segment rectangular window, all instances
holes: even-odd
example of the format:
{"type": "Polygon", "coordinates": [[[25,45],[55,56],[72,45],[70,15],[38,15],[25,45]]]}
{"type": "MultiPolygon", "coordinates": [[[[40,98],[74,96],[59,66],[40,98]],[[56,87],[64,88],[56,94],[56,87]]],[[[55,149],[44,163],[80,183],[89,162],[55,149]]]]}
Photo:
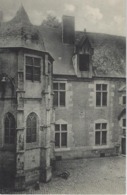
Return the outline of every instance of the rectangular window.
{"type": "Polygon", "coordinates": [[[27,80],[36,81],[40,81],[41,69],[41,58],[26,56],[26,78],[27,80]]]}
{"type": "Polygon", "coordinates": [[[126,96],[123,96],[123,105],[126,105],[126,96]]]}
{"type": "Polygon", "coordinates": [[[56,148],[60,148],[67,147],[67,124],[56,124],[55,127],[55,146],[56,148]]]}
{"type": "Polygon", "coordinates": [[[122,125],[123,135],[126,136],[126,119],[122,119],[122,125]]]}
{"type": "Polygon", "coordinates": [[[66,84],[64,83],[58,83],[54,82],[53,84],[54,96],[53,102],[54,106],[59,107],[57,106],[64,107],[65,107],[66,103],[66,84]]]}
{"type": "Polygon", "coordinates": [[[98,107],[107,106],[107,84],[96,84],[96,106],[98,107]]]}
{"type": "Polygon", "coordinates": [[[95,145],[106,145],[107,143],[107,123],[96,123],[95,126],[95,145]]]}
{"type": "Polygon", "coordinates": [[[79,54],[79,70],[82,71],[89,71],[89,54],[79,54]]]}

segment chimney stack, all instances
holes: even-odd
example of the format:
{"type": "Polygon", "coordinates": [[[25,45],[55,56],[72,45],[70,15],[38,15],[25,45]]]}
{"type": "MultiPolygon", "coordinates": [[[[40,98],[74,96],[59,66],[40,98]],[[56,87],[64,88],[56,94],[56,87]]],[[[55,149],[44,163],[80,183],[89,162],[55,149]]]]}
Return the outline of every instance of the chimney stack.
{"type": "Polygon", "coordinates": [[[62,39],[63,43],[68,44],[74,44],[75,40],[75,24],[74,17],[72,16],[65,16],[65,14],[62,18],[62,39]]]}
{"type": "Polygon", "coordinates": [[[0,25],[3,21],[3,12],[4,11],[0,10],[0,25]]]}

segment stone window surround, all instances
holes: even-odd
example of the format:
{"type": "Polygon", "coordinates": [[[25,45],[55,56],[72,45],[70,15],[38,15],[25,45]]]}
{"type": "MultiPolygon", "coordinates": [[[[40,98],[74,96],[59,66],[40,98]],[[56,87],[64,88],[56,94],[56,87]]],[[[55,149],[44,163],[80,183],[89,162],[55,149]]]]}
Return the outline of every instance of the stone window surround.
{"type": "Polygon", "coordinates": [[[24,75],[24,80],[28,82],[31,82],[31,80],[27,80],[26,77],[26,57],[29,56],[27,57],[39,58],[41,60],[40,67],[40,80],[39,81],[33,80],[33,82],[38,82],[36,83],[41,82],[41,77],[43,69],[42,67],[43,63],[43,58],[39,55],[35,55],[31,54],[27,53],[29,54],[25,53],[24,56],[24,73],[25,77],[24,75]]]}
{"type": "MultiPolygon", "coordinates": [[[[10,144],[12,143],[5,143],[5,119],[8,113],[9,113],[14,117],[15,123],[15,137],[16,139],[16,120],[14,114],[11,114],[13,113],[9,111],[5,113],[3,119],[3,130],[4,128],[3,137],[3,144],[1,145],[9,147],[8,146],[10,147],[14,145],[15,143],[10,144]]],[[[15,140],[15,141],[16,141],[17,140],[15,140]]]]}
{"type": "Polygon", "coordinates": [[[26,117],[25,122],[25,130],[26,128],[26,124],[28,116],[32,113],[35,113],[37,117],[37,127],[36,138],[36,142],[27,143],[26,140],[26,130],[25,133],[25,141],[26,149],[39,147],[39,137],[40,123],[40,119],[38,115],[35,111],[31,111],[33,112],[29,112],[26,117]]]}
{"type": "Polygon", "coordinates": [[[94,121],[94,144],[93,149],[99,149],[100,148],[101,149],[110,147],[109,146],[109,122],[105,119],[98,119],[94,121]],[[95,129],[95,124],[97,123],[107,123],[107,130],[106,128],[107,132],[107,144],[105,145],[95,145],[95,134],[96,130],[95,129]]]}
{"type": "Polygon", "coordinates": [[[69,148],[68,145],[69,147],[69,135],[68,137],[69,134],[68,129],[69,131],[68,127],[68,122],[61,119],[59,120],[58,120],[54,123],[56,124],[60,124],[58,125],[65,124],[67,125],[67,146],[67,147],[66,147],[55,148],[55,152],[64,151],[69,151],[70,150],[70,146],[69,148]]]}
{"type": "Polygon", "coordinates": [[[126,120],[126,117],[124,115],[121,119],[121,123],[122,131],[122,137],[126,137],[125,136],[123,133],[124,128],[126,133],[126,126],[123,126],[123,120],[126,120]]]}
{"type": "Polygon", "coordinates": [[[59,108],[62,109],[66,109],[67,107],[67,80],[53,80],[53,83],[64,83],[65,85],[65,106],[59,106],[61,105],[55,106],[54,105],[55,109],[59,108]]]}
{"type": "Polygon", "coordinates": [[[94,107],[97,109],[104,109],[108,107],[109,103],[109,82],[101,80],[97,81],[95,81],[94,84],[94,97],[93,95],[94,107]],[[96,106],[96,84],[106,84],[107,86],[107,106],[96,106]]]}
{"type": "MultiPolygon", "coordinates": [[[[124,104],[123,102],[124,100],[123,100],[125,96],[125,99],[126,99],[126,94],[123,94],[122,97],[122,105],[125,105],[126,105],[126,103],[124,104]]],[[[126,100],[125,100],[125,101],[126,101],[126,100]]]]}

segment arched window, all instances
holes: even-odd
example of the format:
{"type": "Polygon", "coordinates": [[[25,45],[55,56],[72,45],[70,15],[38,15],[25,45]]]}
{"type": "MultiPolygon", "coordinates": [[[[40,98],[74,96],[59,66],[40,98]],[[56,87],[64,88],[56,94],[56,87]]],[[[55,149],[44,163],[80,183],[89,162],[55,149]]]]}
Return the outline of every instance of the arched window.
{"type": "Polygon", "coordinates": [[[29,143],[36,142],[37,140],[36,141],[37,137],[37,119],[38,119],[37,115],[33,112],[29,114],[27,118],[26,125],[26,142],[29,143]]]}
{"type": "Polygon", "coordinates": [[[4,123],[5,133],[4,140],[6,145],[7,144],[14,144],[15,140],[15,131],[16,125],[15,124],[15,120],[14,116],[10,113],[7,113],[5,117],[4,123]]]}

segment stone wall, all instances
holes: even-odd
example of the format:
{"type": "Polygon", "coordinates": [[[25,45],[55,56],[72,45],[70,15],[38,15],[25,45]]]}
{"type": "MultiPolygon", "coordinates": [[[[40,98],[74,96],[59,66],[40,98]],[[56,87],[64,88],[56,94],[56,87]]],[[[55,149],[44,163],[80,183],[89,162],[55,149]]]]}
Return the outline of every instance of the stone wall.
{"type": "Polygon", "coordinates": [[[66,98],[66,103],[67,101],[66,107],[56,108],[56,120],[55,118],[56,123],[61,122],[63,120],[67,122],[68,126],[68,141],[67,148],[63,148],[55,149],[56,153],[55,152],[56,156],[60,156],[63,158],[92,157],[101,155],[101,153],[105,153],[105,156],[110,155],[116,155],[116,147],[119,143],[120,129],[118,118],[120,111],[119,98],[120,94],[119,94],[118,90],[121,86],[125,84],[125,79],[92,79],[88,81],[75,81],[66,80],[67,89],[66,92],[67,93],[66,98]],[[95,88],[97,83],[106,84],[108,85],[108,92],[107,107],[99,107],[101,108],[96,107],[96,92],[95,88]],[[95,123],[103,123],[107,123],[107,145],[95,146],[95,123]]]}

